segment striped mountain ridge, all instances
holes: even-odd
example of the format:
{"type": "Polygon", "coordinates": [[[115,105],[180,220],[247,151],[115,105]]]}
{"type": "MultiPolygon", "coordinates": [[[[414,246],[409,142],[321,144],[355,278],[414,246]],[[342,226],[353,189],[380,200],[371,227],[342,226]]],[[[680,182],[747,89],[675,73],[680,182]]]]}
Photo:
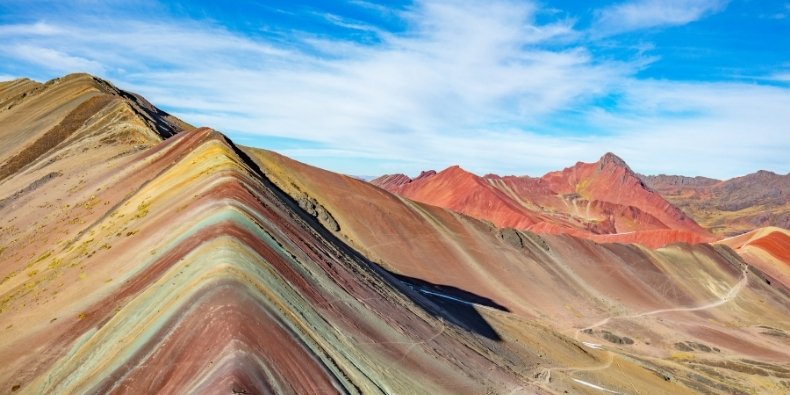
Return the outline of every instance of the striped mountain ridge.
{"type": "Polygon", "coordinates": [[[790,335],[790,296],[769,265],[788,264],[781,249],[775,261],[742,260],[740,246],[678,244],[654,250],[639,245],[601,244],[567,235],[542,235],[506,228],[394,195],[368,183],[305,165],[269,151],[239,146],[212,128],[192,128],[155,108],[142,116],[130,98],[86,75],[76,75],[23,98],[8,93],[28,81],[0,84],[0,98],[15,96],[14,105],[0,114],[1,133],[16,145],[0,154],[0,164],[25,157],[0,183],[0,393],[256,393],[598,393],[602,391],[654,393],[778,393],[790,387],[790,353],[784,340],[790,335]],[[60,124],[68,133],[30,155],[23,154],[60,124]],[[85,104],[106,94],[102,105],[85,104]],[[174,126],[172,134],[162,132],[161,124],[174,126]]]}
{"type": "MultiPolygon", "coordinates": [[[[410,388],[434,393],[446,385],[513,386],[515,378],[496,373],[476,376],[479,382],[471,382],[452,361],[473,362],[484,357],[468,349],[482,340],[472,339],[462,345],[455,339],[466,335],[424,312],[396,287],[391,276],[366,264],[364,259],[330,240],[327,232],[292,201],[267,184],[239,156],[224,137],[206,128],[176,136],[133,160],[149,164],[134,172],[151,175],[130,186],[135,192],[124,201],[105,206],[116,207],[79,233],[60,254],[49,255],[62,263],[37,273],[32,294],[75,271],[86,275],[80,281],[104,283],[100,291],[86,294],[80,284],[64,285],[50,305],[66,300],[73,317],[52,313],[56,320],[35,340],[50,358],[24,350],[14,364],[5,368],[0,381],[27,383],[22,390],[33,393],[144,393],[154,388],[162,392],[200,392],[222,388],[253,393],[280,392],[402,392],[410,388]],[[447,351],[448,365],[436,372],[434,355],[411,345],[423,342],[447,351]],[[107,240],[119,239],[101,253],[82,248],[98,239],[107,240]],[[400,359],[405,362],[398,367],[399,375],[388,374],[388,363],[400,359]],[[437,374],[421,386],[413,387],[412,379],[437,374]],[[183,182],[183,188],[172,189],[173,182],[183,182]],[[126,237],[128,226],[134,226],[133,235],[126,237]],[[81,261],[80,267],[65,263],[81,261]],[[115,265],[102,265],[109,258],[115,265]]],[[[12,313],[27,296],[25,283],[12,288],[13,298],[3,306],[12,313]]],[[[37,332],[28,326],[7,330],[22,343],[37,332]]],[[[100,202],[110,198],[101,192],[93,196],[100,202]]],[[[122,186],[110,184],[105,192],[122,186]]]]}

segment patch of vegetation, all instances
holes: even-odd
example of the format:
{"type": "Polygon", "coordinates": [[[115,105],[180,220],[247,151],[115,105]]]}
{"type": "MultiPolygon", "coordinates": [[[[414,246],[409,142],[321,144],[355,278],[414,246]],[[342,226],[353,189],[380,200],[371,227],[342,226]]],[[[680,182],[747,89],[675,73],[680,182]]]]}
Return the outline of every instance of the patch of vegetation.
{"type": "Polygon", "coordinates": [[[714,351],[719,352],[718,348],[712,348],[704,344],[690,341],[680,342],[674,344],[674,347],[678,350],[686,352],[690,352],[699,351],[708,353],[714,351]]]}
{"type": "Polygon", "coordinates": [[[146,216],[149,212],[150,206],[150,202],[144,200],[137,206],[134,218],[142,218],[146,216]]]}
{"type": "Polygon", "coordinates": [[[77,247],[77,253],[80,255],[88,255],[90,245],[94,240],[94,238],[90,238],[85,240],[77,247]]]}
{"type": "Polygon", "coordinates": [[[52,250],[48,250],[37,258],[33,263],[37,263],[42,261],[50,257],[51,256],[53,251],[52,250]]]}
{"type": "Polygon", "coordinates": [[[783,331],[778,329],[766,326],[760,326],[760,327],[768,330],[766,331],[759,332],[762,334],[776,337],[789,338],[790,338],[790,335],[789,335],[783,331]]]}
{"type": "Polygon", "coordinates": [[[602,331],[602,337],[606,340],[610,342],[615,344],[630,345],[634,344],[633,339],[623,336],[624,337],[618,336],[608,331],[602,331]]]}
{"type": "Polygon", "coordinates": [[[1,285],[12,278],[16,276],[18,272],[16,271],[11,271],[10,273],[5,276],[1,281],[0,279],[0,285],[1,285]]]}
{"type": "Polygon", "coordinates": [[[40,281],[31,280],[23,283],[21,288],[17,288],[13,291],[5,294],[0,300],[0,313],[6,310],[11,303],[19,298],[31,293],[39,283],[40,281]]]}
{"type": "Polygon", "coordinates": [[[89,199],[85,201],[82,205],[85,209],[90,210],[96,206],[99,202],[96,196],[92,195],[89,199]]]}
{"type": "Polygon", "coordinates": [[[687,352],[672,351],[670,354],[670,359],[677,360],[693,360],[694,358],[694,354],[687,352]]]}

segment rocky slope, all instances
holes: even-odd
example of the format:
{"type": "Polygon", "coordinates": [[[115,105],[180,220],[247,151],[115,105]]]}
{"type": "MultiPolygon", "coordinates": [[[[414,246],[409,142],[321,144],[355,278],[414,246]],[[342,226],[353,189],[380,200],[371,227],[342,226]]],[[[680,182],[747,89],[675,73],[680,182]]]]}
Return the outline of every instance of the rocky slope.
{"type": "Polygon", "coordinates": [[[790,174],[781,175],[766,171],[759,171],[752,174],[723,181],[699,177],[694,178],[679,176],[641,176],[645,183],[660,193],[668,200],[694,218],[697,222],[718,235],[730,236],[746,232],[758,227],[775,226],[790,229],[790,174]]]}
{"type": "MultiPolygon", "coordinates": [[[[16,393],[541,393],[779,393],[790,390],[790,294],[760,266],[744,260],[726,245],[674,245],[653,251],[638,245],[600,244],[566,235],[547,236],[501,227],[397,196],[362,181],[314,168],[264,150],[240,147],[219,133],[206,128],[192,129],[157,110],[142,113],[131,98],[83,74],[44,85],[61,88],[23,98],[0,116],[4,138],[17,142],[0,157],[1,164],[15,163],[0,184],[0,391],[16,393]],[[16,107],[39,114],[40,126],[28,124],[38,118],[13,113],[16,107]]],[[[17,88],[29,82],[0,85],[0,97],[17,88]]],[[[766,246],[777,258],[774,264],[788,264],[784,253],[766,246]]]]}
{"type": "Polygon", "coordinates": [[[425,172],[413,180],[402,174],[384,176],[371,181],[375,185],[410,199],[450,209],[474,217],[490,221],[497,226],[555,234],[564,233],[599,241],[640,243],[653,248],[676,242],[703,242],[712,240],[711,235],[680,210],[665,200],[662,196],[648,188],[642,181],[620,158],[608,152],[596,163],[579,163],[561,171],[549,173],[540,178],[488,175],[480,177],[454,166],[440,172],[425,172]]]}

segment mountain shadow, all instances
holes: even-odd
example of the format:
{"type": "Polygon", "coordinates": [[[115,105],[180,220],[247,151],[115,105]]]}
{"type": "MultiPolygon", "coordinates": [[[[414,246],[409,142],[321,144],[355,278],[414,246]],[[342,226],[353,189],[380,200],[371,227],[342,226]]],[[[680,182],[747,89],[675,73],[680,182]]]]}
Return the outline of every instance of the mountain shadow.
{"type": "Polygon", "coordinates": [[[327,241],[336,246],[339,250],[363,263],[379,275],[396,289],[432,316],[442,319],[466,330],[495,341],[503,340],[474,307],[478,306],[509,312],[507,308],[490,299],[456,287],[447,285],[435,284],[419,279],[392,272],[373,262],[321,225],[315,215],[310,214],[300,207],[295,199],[272,182],[258,164],[245,152],[228,139],[225,139],[239,157],[260,179],[264,184],[268,188],[286,204],[327,241]]]}
{"type": "Polygon", "coordinates": [[[481,306],[509,313],[510,310],[488,298],[453,286],[430,283],[420,279],[402,275],[383,269],[406,289],[400,287],[404,294],[430,314],[448,321],[467,330],[478,334],[492,340],[498,341],[502,340],[498,334],[478,312],[475,306],[481,306]],[[407,288],[410,292],[405,292],[407,288]]]}

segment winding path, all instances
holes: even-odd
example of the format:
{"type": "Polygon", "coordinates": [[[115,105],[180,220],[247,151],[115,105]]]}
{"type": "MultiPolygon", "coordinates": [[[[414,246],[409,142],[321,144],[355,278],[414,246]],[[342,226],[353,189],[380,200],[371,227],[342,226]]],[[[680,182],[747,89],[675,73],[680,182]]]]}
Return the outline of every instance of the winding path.
{"type": "MultiPolygon", "coordinates": [[[[688,307],[667,308],[654,310],[636,314],[611,317],[602,320],[592,325],[575,330],[574,338],[578,343],[580,333],[586,330],[590,330],[605,325],[611,321],[617,319],[628,319],[673,312],[689,312],[700,311],[718,307],[733,300],[748,283],[748,266],[742,266],[741,279],[733,286],[729,290],[725,295],[718,300],[700,306],[688,307]]],[[[608,361],[600,366],[591,367],[545,368],[536,378],[542,378],[544,383],[548,384],[551,379],[551,375],[552,371],[563,371],[569,374],[582,371],[591,371],[602,370],[610,367],[614,359],[614,352],[605,349],[602,345],[588,342],[580,342],[586,347],[607,352],[609,356],[608,361]]],[[[604,392],[615,393],[619,393],[582,380],[572,379],[575,381],[589,387],[598,389],[604,392]]]]}
{"type": "MultiPolygon", "coordinates": [[[[748,266],[742,266],[740,280],[728,290],[726,294],[719,299],[703,305],[688,307],[682,307],[658,309],[640,313],[620,316],[608,317],[589,326],[578,329],[574,332],[574,340],[579,341],[580,333],[586,330],[591,330],[607,324],[613,320],[622,319],[630,319],[666,313],[701,311],[718,307],[727,303],[734,299],[748,283],[748,266]]],[[[614,363],[615,352],[605,349],[602,345],[581,340],[582,345],[588,348],[602,351],[607,353],[609,359],[601,365],[590,367],[545,368],[536,378],[541,379],[546,384],[550,384],[552,371],[562,371],[569,375],[578,372],[587,372],[607,369],[614,363]]],[[[465,300],[441,293],[425,289],[416,289],[421,293],[454,301],[459,303],[495,310],[494,308],[465,300]]],[[[571,378],[576,382],[585,386],[607,393],[619,394],[620,393],[580,379],[571,378]]],[[[416,344],[413,344],[403,356],[404,359],[416,344]]]]}

